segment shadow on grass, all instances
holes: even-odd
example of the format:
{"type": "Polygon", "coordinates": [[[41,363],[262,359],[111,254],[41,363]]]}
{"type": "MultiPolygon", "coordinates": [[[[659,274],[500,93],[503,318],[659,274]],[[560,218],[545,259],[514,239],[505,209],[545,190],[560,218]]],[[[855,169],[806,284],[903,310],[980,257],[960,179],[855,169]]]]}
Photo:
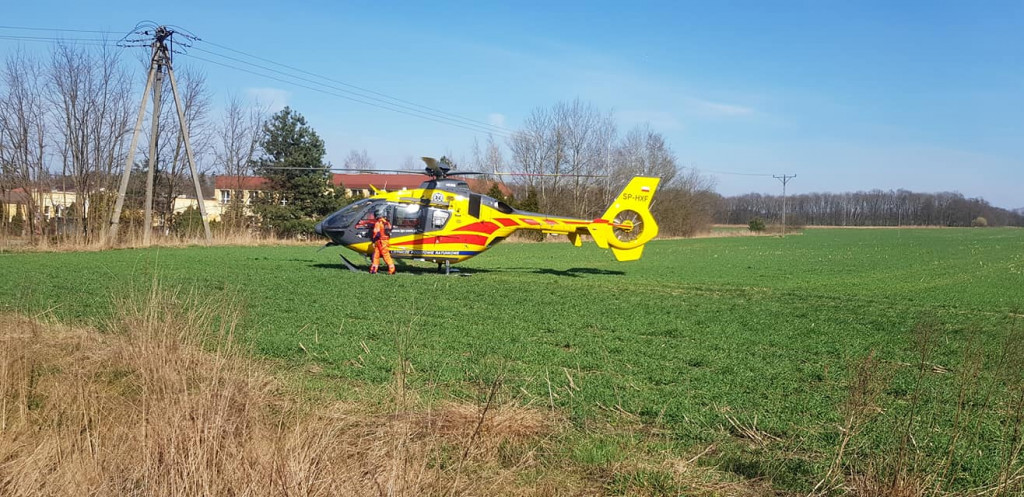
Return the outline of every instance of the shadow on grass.
{"type": "Polygon", "coordinates": [[[538,274],[547,274],[551,275],[573,277],[577,278],[586,275],[608,275],[621,276],[626,274],[624,271],[599,269],[595,268],[572,268],[565,270],[558,270],[547,268],[541,269],[533,269],[531,272],[538,274]]]}
{"type": "MultiPolygon", "coordinates": [[[[468,267],[453,267],[450,276],[468,276],[474,274],[499,273],[528,273],[566,277],[579,278],[589,275],[622,276],[626,273],[622,271],[591,268],[572,268],[564,270],[559,270],[548,268],[504,268],[488,269],[468,267]]],[[[430,275],[445,276],[435,267],[423,266],[407,264],[396,260],[398,274],[430,275]]],[[[323,269],[334,269],[350,273],[349,269],[342,263],[317,263],[310,266],[323,269]]],[[[368,273],[368,266],[356,265],[360,273],[368,273]]]]}

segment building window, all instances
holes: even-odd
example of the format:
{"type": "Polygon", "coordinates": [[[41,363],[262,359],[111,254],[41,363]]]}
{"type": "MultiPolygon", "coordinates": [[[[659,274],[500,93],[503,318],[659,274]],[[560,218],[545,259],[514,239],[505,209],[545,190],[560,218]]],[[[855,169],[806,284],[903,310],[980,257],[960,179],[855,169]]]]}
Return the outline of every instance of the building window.
{"type": "Polygon", "coordinates": [[[230,202],[231,196],[231,191],[229,190],[221,190],[221,196],[220,200],[221,204],[227,204],[230,202]]]}
{"type": "Polygon", "coordinates": [[[253,205],[256,201],[257,197],[257,192],[255,191],[249,191],[248,194],[248,203],[253,205]]]}

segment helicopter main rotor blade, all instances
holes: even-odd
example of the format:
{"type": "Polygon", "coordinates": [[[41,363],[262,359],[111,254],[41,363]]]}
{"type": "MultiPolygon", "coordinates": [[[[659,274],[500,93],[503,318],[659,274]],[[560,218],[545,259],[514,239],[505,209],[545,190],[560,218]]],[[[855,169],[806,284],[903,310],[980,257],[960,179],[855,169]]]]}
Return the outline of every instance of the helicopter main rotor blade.
{"type": "MultiPolygon", "coordinates": [[[[541,177],[566,177],[599,178],[608,177],[608,175],[590,174],[552,173],[532,173],[498,172],[468,171],[445,172],[437,160],[429,157],[422,157],[428,169],[434,173],[446,176],[485,175],[502,176],[541,177]]],[[[271,166],[263,169],[280,170],[300,170],[334,172],[348,171],[369,174],[389,173],[412,174],[427,174],[420,170],[380,169],[348,168],[328,168],[271,166]]]]}
{"type": "Polygon", "coordinates": [[[336,172],[344,171],[371,174],[384,173],[421,174],[420,175],[426,174],[421,171],[409,170],[385,169],[346,168],[322,168],[300,167],[267,167],[263,169],[282,170],[302,170],[313,171],[336,172]]]}
{"type": "MultiPolygon", "coordinates": [[[[478,173],[481,174],[486,174],[500,176],[511,176],[534,177],[574,177],[597,178],[608,177],[608,175],[588,174],[555,173],[525,173],[503,172],[491,172],[489,173],[478,173]]],[[[457,173],[461,175],[466,173],[457,173]]]]}
{"type": "Polygon", "coordinates": [[[440,173],[440,169],[439,164],[437,160],[431,157],[421,157],[428,169],[435,172],[440,173]]]}

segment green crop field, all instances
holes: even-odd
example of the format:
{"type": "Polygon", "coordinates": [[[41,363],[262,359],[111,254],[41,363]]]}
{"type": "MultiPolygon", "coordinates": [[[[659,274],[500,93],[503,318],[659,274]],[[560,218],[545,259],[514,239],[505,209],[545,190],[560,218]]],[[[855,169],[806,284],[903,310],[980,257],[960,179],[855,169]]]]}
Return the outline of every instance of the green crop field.
{"type": "Polygon", "coordinates": [[[400,354],[411,366],[410,380],[443,395],[474,398],[497,376],[518,401],[563,411],[577,429],[574,457],[582,464],[606,464],[633,443],[688,458],[703,452],[699,463],[768,483],[780,491],[808,492],[828,473],[846,433],[851,434],[841,459],[842,472],[888,477],[906,469],[936,488],[952,491],[980,488],[1019,476],[1024,385],[1024,229],[815,229],[789,237],[733,237],[651,242],[638,263],[618,263],[591,244],[577,249],[566,243],[505,243],[459,266],[469,277],[442,277],[425,265],[400,267],[396,277],[344,271],[335,249],[296,246],[160,248],[96,252],[0,254],[0,309],[28,314],[47,313],[63,321],[99,323],[112,312],[114,296],[145,293],[154,282],[242,306],[241,335],[257,354],[299,373],[311,388],[335,388],[340,398],[351,385],[388,383],[400,354]]]}

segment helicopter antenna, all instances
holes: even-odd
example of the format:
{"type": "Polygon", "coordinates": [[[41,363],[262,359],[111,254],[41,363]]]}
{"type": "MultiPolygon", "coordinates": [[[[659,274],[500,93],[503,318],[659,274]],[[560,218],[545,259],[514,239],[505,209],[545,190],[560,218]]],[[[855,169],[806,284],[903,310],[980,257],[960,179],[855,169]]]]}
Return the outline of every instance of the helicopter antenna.
{"type": "Polygon", "coordinates": [[[148,163],[143,231],[143,244],[149,246],[152,228],[152,212],[154,177],[159,134],[159,122],[163,81],[165,73],[169,79],[176,108],[181,135],[184,145],[195,190],[197,203],[204,228],[207,243],[212,242],[212,237],[190,139],[182,102],[177,87],[172,65],[172,53],[181,53],[199,38],[181,28],[158,25],[150,21],[142,21],[118,42],[118,46],[125,48],[149,46],[152,52],[150,67],[125,165],[121,182],[111,219],[109,243],[116,243],[120,217],[128,185],[138,138],[145,113],[148,94],[153,90],[153,104],[148,163]]]}

